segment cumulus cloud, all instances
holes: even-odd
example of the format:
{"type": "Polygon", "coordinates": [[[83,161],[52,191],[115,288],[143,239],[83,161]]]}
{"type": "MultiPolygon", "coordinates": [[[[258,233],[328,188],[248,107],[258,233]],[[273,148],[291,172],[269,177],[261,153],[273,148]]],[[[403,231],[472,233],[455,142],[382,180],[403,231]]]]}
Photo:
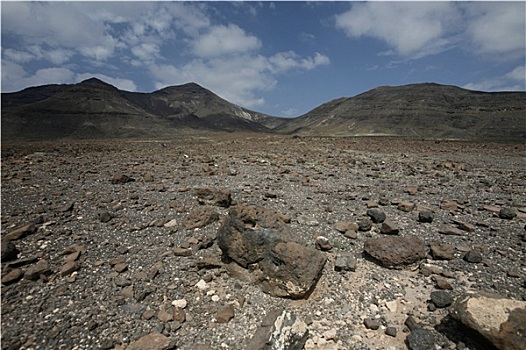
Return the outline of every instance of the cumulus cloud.
{"type": "Polygon", "coordinates": [[[258,92],[271,90],[277,83],[277,77],[284,72],[294,69],[310,70],[319,65],[329,64],[329,58],[324,55],[317,53],[312,57],[302,57],[293,52],[282,52],[269,57],[250,53],[231,57],[215,57],[208,60],[196,59],[178,67],[174,65],[156,65],[151,68],[152,75],[157,79],[156,88],[160,89],[169,85],[180,84],[192,81],[200,84],[210,89],[229,101],[250,108],[258,107],[265,103],[264,99],[257,97],[258,92]]]}
{"type": "Polygon", "coordinates": [[[237,54],[258,49],[262,46],[261,42],[257,37],[248,34],[238,26],[233,24],[230,24],[226,26],[220,25],[211,27],[207,33],[199,37],[193,44],[193,50],[196,55],[203,57],[212,57],[227,54],[237,54]]]}
{"type": "MultiPolygon", "coordinates": [[[[2,81],[4,91],[12,91],[36,84],[63,83],[73,83],[95,76],[123,90],[137,91],[137,83],[114,72],[135,72],[145,80],[149,79],[156,88],[192,81],[198,82],[230,101],[249,107],[262,106],[266,101],[259,95],[277,85],[279,75],[291,71],[307,71],[330,63],[329,57],[321,53],[301,55],[293,51],[261,54],[263,43],[260,38],[235,23],[222,23],[212,16],[209,4],[198,2],[131,2],[125,6],[117,2],[4,2],[2,6],[2,81]]],[[[246,13],[252,8],[260,8],[264,4],[233,4],[246,13]]]]}
{"type": "Polygon", "coordinates": [[[60,67],[44,68],[38,70],[32,74],[25,71],[22,65],[6,60],[2,60],[2,92],[7,92],[18,91],[30,86],[37,86],[51,84],[59,84],[70,83],[74,80],[75,73],[69,69],[60,67]]]}
{"type": "Polygon", "coordinates": [[[336,27],[342,30],[351,38],[359,38],[365,36],[373,37],[385,42],[401,56],[421,56],[446,50],[456,43],[454,38],[448,36],[448,31],[458,20],[458,13],[450,2],[368,2],[366,3],[353,3],[351,10],[336,16],[335,21],[336,27]]]}
{"type": "Polygon", "coordinates": [[[526,88],[525,84],[526,70],[526,66],[517,66],[517,67],[501,76],[494,77],[477,82],[471,82],[462,86],[465,88],[470,90],[481,91],[524,91],[526,88]]]}
{"type": "Polygon", "coordinates": [[[517,57],[524,54],[526,43],[524,37],[526,30],[526,20],[525,16],[526,6],[526,2],[501,2],[497,3],[479,3],[478,6],[464,6],[469,17],[468,24],[466,31],[474,49],[480,53],[495,55],[500,55],[504,53],[512,57],[517,57]]]}
{"type": "Polygon", "coordinates": [[[353,3],[351,9],[335,17],[335,26],[346,33],[349,38],[372,37],[385,42],[389,48],[382,54],[393,54],[405,58],[416,59],[435,54],[460,46],[466,50],[511,60],[524,55],[525,45],[524,35],[525,31],[525,16],[526,6],[524,2],[468,2],[464,3],[446,2],[360,2],[353,3]]]}

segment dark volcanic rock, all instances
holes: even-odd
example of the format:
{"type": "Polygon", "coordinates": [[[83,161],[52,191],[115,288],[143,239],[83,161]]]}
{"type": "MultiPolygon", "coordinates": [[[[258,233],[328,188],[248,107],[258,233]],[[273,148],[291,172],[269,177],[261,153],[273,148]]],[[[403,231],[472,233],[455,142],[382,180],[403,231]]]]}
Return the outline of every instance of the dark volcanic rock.
{"type": "Polygon", "coordinates": [[[372,209],[367,210],[367,214],[371,219],[373,222],[374,223],[383,223],[386,218],[386,214],[382,211],[378,209],[374,208],[372,209]]]}
{"type": "Polygon", "coordinates": [[[469,250],[464,256],[464,260],[471,263],[478,263],[482,262],[483,258],[482,253],[478,250],[469,250]]]}
{"type": "Polygon", "coordinates": [[[452,304],[453,300],[453,298],[449,292],[442,290],[437,290],[439,291],[435,291],[431,292],[431,300],[434,305],[438,308],[443,308],[448,306],[452,304]]]}
{"type": "Polygon", "coordinates": [[[432,332],[421,328],[416,328],[407,336],[406,340],[409,350],[435,350],[435,338],[432,332]]]}
{"type": "Polygon", "coordinates": [[[17,255],[19,252],[14,243],[6,239],[2,239],[1,242],[1,260],[2,262],[11,260],[16,259],[17,255]]]}
{"type": "Polygon", "coordinates": [[[499,216],[500,218],[509,220],[514,219],[517,215],[516,211],[511,208],[505,207],[503,208],[501,208],[499,212],[499,216]]]}
{"type": "Polygon", "coordinates": [[[386,236],[367,240],[364,245],[364,252],[371,257],[382,266],[390,268],[399,268],[416,263],[423,259],[426,253],[423,241],[417,237],[413,236],[386,236]]]}
{"type": "Polygon", "coordinates": [[[475,330],[489,340],[498,348],[504,350],[523,350],[526,343],[526,302],[504,298],[499,296],[473,292],[470,293],[466,293],[456,299],[451,308],[451,315],[468,327],[475,330]]]}
{"type": "Polygon", "coordinates": [[[225,257],[233,260],[246,269],[249,265],[257,263],[258,271],[254,271],[255,281],[266,292],[275,296],[297,298],[302,298],[310,291],[320,277],[326,258],[318,251],[295,242],[285,240],[290,236],[281,220],[277,217],[272,219],[269,211],[264,208],[253,206],[245,206],[232,209],[220,228],[218,236],[218,243],[225,257]]]}
{"type": "Polygon", "coordinates": [[[434,219],[434,214],[430,211],[420,211],[418,215],[418,221],[424,223],[432,223],[434,219]]]}

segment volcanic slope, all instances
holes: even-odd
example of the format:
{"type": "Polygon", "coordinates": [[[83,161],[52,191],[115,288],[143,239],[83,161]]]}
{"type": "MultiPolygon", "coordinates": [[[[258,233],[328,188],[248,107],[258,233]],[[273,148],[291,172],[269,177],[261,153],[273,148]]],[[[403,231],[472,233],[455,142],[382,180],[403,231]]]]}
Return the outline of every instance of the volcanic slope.
{"type": "Polygon", "coordinates": [[[169,135],[189,129],[220,131],[249,131],[266,132],[283,122],[282,119],[269,116],[242,108],[223,99],[206,89],[194,83],[168,87],[151,93],[142,93],[122,91],[96,78],[92,78],[73,85],[48,85],[28,88],[19,92],[2,94],[2,139],[7,140],[49,140],[66,138],[75,139],[119,138],[124,137],[149,137],[169,135]]]}
{"type": "Polygon", "coordinates": [[[387,86],[379,87],[353,97],[336,99],[324,104],[280,127],[275,130],[283,133],[307,135],[356,136],[396,136],[432,139],[493,140],[526,140],[526,92],[481,92],[466,90],[458,87],[428,83],[391,87],[387,86]]]}

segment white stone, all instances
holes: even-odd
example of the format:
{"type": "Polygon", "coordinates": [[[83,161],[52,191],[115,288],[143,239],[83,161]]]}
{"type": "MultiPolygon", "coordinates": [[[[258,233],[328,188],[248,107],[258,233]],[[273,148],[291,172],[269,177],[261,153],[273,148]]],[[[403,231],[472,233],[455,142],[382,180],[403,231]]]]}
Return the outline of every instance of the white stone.
{"type": "Polygon", "coordinates": [[[212,299],[212,301],[216,302],[220,300],[220,297],[217,295],[213,295],[211,299],[212,299]]]}
{"type": "Polygon", "coordinates": [[[175,307],[176,307],[184,309],[187,305],[187,301],[184,299],[179,299],[177,300],[173,300],[171,304],[175,307]]]}
{"type": "Polygon", "coordinates": [[[203,291],[207,289],[208,287],[207,283],[202,279],[200,279],[195,286],[200,290],[203,291]]]}
{"type": "Polygon", "coordinates": [[[398,304],[397,300],[393,300],[385,303],[385,305],[390,312],[396,312],[398,308],[398,304]]]}
{"type": "Polygon", "coordinates": [[[173,219],[164,224],[164,227],[171,228],[171,227],[175,227],[177,224],[177,220],[175,219],[173,219]]]}

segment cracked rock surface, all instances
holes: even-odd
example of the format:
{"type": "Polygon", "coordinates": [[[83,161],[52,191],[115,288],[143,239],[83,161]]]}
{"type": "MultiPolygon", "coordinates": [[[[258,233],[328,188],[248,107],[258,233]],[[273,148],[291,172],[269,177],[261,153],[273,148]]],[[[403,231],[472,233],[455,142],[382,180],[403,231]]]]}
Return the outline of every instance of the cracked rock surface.
{"type": "MultiPolygon", "coordinates": [[[[154,344],[159,349],[248,349],[256,335],[271,333],[275,344],[294,341],[305,349],[399,349],[431,347],[435,349],[489,349],[502,343],[476,332],[467,332],[465,327],[477,328],[458,315],[458,310],[470,310],[462,302],[466,292],[495,292],[504,305],[526,300],[526,145],[508,144],[405,140],[393,138],[305,138],[256,134],[197,133],[172,139],[2,143],[2,282],[1,295],[2,349],[145,349],[154,344]],[[299,277],[316,262],[310,285],[299,294],[272,293],[292,275],[299,277]],[[226,230],[230,216],[236,216],[230,248],[244,258],[227,255],[217,236],[226,230]],[[282,310],[287,319],[301,324],[301,332],[281,331],[275,325],[274,310],[282,310]],[[257,233],[281,236],[259,251],[257,245],[270,240],[244,238],[257,233]],[[398,264],[397,255],[409,251],[410,263],[398,264]],[[417,246],[392,244],[407,240],[417,246]]],[[[519,324],[524,314],[520,307],[503,324],[519,324]]],[[[477,308],[486,310],[492,298],[478,298],[477,308]]]]}

